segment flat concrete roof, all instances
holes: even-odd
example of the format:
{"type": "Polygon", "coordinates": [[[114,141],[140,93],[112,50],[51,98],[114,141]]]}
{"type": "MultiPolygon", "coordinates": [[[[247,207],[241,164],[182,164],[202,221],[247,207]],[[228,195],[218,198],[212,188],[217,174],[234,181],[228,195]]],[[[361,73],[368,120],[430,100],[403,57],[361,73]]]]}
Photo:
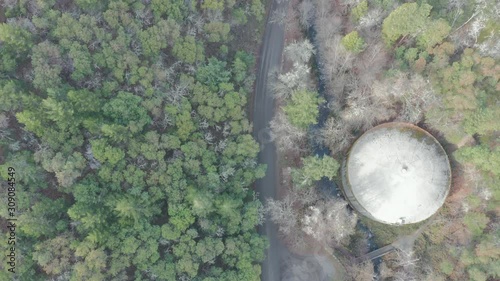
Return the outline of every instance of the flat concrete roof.
{"type": "Polygon", "coordinates": [[[412,124],[393,122],[380,125],[364,133],[352,146],[343,169],[343,180],[344,190],[352,206],[363,214],[377,221],[389,224],[405,224],[419,222],[426,219],[436,212],[443,205],[449,190],[451,179],[451,171],[447,154],[437,140],[426,131],[412,124]]]}

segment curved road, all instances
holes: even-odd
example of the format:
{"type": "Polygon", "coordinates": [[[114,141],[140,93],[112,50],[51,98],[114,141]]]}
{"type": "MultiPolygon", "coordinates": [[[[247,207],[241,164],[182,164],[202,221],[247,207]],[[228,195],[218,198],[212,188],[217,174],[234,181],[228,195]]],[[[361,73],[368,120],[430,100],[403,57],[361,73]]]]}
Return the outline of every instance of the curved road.
{"type": "MultiPolygon", "coordinates": [[[[263,137],[274,114],[274,101],[268,88],[268,75],[269,71],[276,68],[280,69],[283,48],[284,46],[284,31],[283,26],[274,23],[270,23],[270,16],[275,10],[284,8],[287,3],[278,3],[272,0],[273,2],[269,12],[264,34],[260,55],[259,67],[257,73],[253,109],[253,124],[254,134],[261,146],[261,150],[258,156],[259,163],[267,164],[267,171],[265,177],[255,182],[255,189],[259,194],[259,198],[264,204],[267,198],[276,198],[276,190],[278,183],[278,178],[276,150],[274,143],[270,143],[268,138],[263,137]]],[[[270,242],[270,246],[267,251],[267,255],[266,259],[262,264],[262,270],[261,281],[277,281],[281,280],[281,267],[283,258],[289,254],[288,251],[278,238],[277,228],[267,217],[265,222],[259,229],[260,233],[267,236],[270,242]]]]}

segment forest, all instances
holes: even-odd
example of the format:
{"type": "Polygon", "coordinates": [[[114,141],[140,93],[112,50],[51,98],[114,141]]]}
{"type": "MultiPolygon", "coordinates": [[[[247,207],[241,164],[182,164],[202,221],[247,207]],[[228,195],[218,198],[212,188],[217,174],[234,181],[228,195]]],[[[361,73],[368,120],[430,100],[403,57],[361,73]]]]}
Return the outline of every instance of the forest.
{"type": "Polygon", "coordinates": [[[392,281],[455,280],[491,281],[500,279],[500,226],[499,222],[500,178],[500,64],[500,4],[496,1],[441,1],[353,0],[290,0],[288,9],[276,11],[271,18],[286,28],[283,64],[272,76],[274,81],[271,87],[277,102],[277,113],[271,123],[272,136],[278,147],[284,190],[280,200],[272,199],[267,202],[266,208],[288,246],[297,253],[305,253],[316,247],[318,252],[333,253],[343,262],[346,280],[387,280],[392,281]],[[340,191],[330,193],[342,182],[337,172],[351,145],[362,133],[379,124],[392,121],[413,123],[431,132],[445,148],[452,165],[452,186],[444,206],[431,218],[409,251],[398,250],[372,262],[357,263],[357,258],[376,248],[391,244],[399,237],[412,233],[425,223],[400,226],[390,226],[375,222],[356,214],[348,205],[340,191]]]}
{"type": "MultiPolygon", "coordinates": [[[[16,212],[9,216],[6,207],[0,210],[3,241],[8,239],[7,220],[13,216],[17,219],[14,276],[2,257],[0,280],[69,280],[73,281],[132,280],[201,280],[260,281],[260,266],[268,241],[255,230],[263,220],[264,208],[249,185],[264,174],[266,167],[255,160],[260,147],[251,135],[252,127],[247,117],[246,105],[253,89],[256,55],[261,37],[265,6],[260,0],[239,1],[119,0],[6,0],[1,2],[0,50],[0,173],[5,180],[2,185],[15,181],[16,212]]],[[[2,206],[7,206],[8,188],[3,186],[0,192],[2,206]]],[[[1,252],[9,253],[10,244],[1,242],[1,252]]]]}

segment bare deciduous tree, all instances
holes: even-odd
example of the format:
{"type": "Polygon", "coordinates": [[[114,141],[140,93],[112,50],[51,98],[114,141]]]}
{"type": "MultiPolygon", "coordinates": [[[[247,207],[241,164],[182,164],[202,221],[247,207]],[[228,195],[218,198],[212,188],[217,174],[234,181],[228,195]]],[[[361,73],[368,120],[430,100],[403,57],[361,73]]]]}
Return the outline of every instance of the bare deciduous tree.
{"type": "MultiPolygon", "coordinates": [[[[318,46],[319,66],[321,73],[321,78],[327,87],[327,94],[342,102],[345,93],[345,89],[351,78],[351,74],[349,72],[353,65],[353,56],[343,48],[340,42],[342,36],[334,34],[331,38],[319,31],[316,40],[322,43],[318,46]]],[[[330,33],[328,29],[324,33],[330,33]]]]}
{"type": "Polygon", "coordinates": [[[311,26],[313,18],[314,18],[315,10],[314,4],[309,0],[305,0],[300,3],[300,4],[298,8],[299,10],[299,17],[300,23],[304,28],[308,28],[311,26]]]}
{"type": "Polygon", "coordinates": [[[382,121],[390,119],[391,117],[395,115],[395,109],[390,101],[383,99],[377,99],[370,95],[370,89],[363,87],[359,87],[348,95],[346,102],[346,108],[342,113],[342,117],[346,123],[350,125],[353,130],[367,130],[382,121]]]}
{"type": "Polygon", "coordinates": [[[310,69],[308,63],[311,57],[315,52],[313,45],[307,40],[299,42],[294,42],[285,47],[285,56],[288,61],[292,62],[293,65],[290,71],[281,74],[278,70],[271,71],[269,75],[270,84],[270,88],[275,98],[281,99],[284,98],[288,98],[294,91],[304,89],[308,87],[310,69]]]}
{"type": "Polygon", "coordinates": [[[274,97],[278,99],[284,98],[288,98],[293,92],[297,90],[306,89],[310,70],[308,66],[301,63],[295,62],[292,68],[289,72],[281,74],[275,71],[270,73],[270,81],[271,79],[270,88],[274,97]]]}
{"type": "Polygon", "coordinates": [[[359,22],[360,28],[364,28],[368,29],[372,27],[381,25],[382,22],[385,17],[384,12],[383,10],[379,8],[374,8],[376,9],[370,9],[365,16],[362,17],[359,22]]]}
{"type": "Polygon", "coordinates": [[[314,188],[307,188],[299,190],[293,190],[280,200],[268,199],[266,206],[266,211],[272,221],[278,225],[278,229],[285,237],[285,241],[296,249],[302,249],[308,244],[308,240],[314,239],[322,245],[347,245],[349,242],[349,237],[354,233],[354,229],[357,221],[357,216],[347,208],[347,202],[339,198],[332,198],[328,199],[320,198],[314,188]]]}
{"type": "MultiPolygon", "coordinates": [[[[332,15],[333,13],[333,1],[325,0],[317,0],[315,1],[316,13],[316,19],[326,19],[332,15]]],[[[320,25],[316,24],[318,27],[322,25],[320,25]]]]}
{"type": "Polygon", "coordinates": [[[287,58],[292,61],[301,63],[306,64],[314,53],[315,53],[314,47],[309,40],[308,41],[307,39],[300,42],[294,42],[285,47],[284,51],[287,58]]]}
{"type": "Polygon", "coordinates": [[[346,122],[340,118],[334,118],[332,117],[327,120],[320,134],[320,138],[325,145],[330,148],[332,154],[342,151],[348,147],[351,143],[354,137],[350,130],[350,126],[346,122]]]}
{"type": "Polygon", "coordinates": [[[294,209],[294,204],[296,203],[296,199],[294,195],[287,194],[284,198],[279,200],[269,199],[267,201],[266,211],[270,216],[271,220],[277,224],[279,231],[286,235],[291,233],[295,229],[297,228],[298,217],[297,210],[294,209]]]}
{"type": "Polygon", "coordinates": [[[284,241],[293,248],[297,250],[304,250],[308,244],[306,235],[300,228],[300,218],[302,211],[304,205],[310,204],[318,200],[318,197],[316,193],[313,189],[306,189],[308,190],[295,191],[290,193],[283,198],[279,200],[268,199],[265,210],[273,222],[277,224],[280,232],[284,237],[284,241]]]}
{"type": "Polygon", "coordinates": [[[376,277],[377,276],[374,271],[374,266],[372,262],[371,261],[367,261],[359,264],[357,263],[352,263],[347,265],[348,271],[347,269],[347,274],[348,274],[352,281],[372,281],[377,280],[376,277]]]}
{"type": "Polygon", "coordinates": [[[347,209],[347,203],[345,200],[338,198],[330,198],[332,199],[318,201],[315,205],[309,207],[305,210],[305,214],[302,220],[302,230],[306,233],[314,238],[318,241],[328,245],[332,242],[337,245],[345,245],[349,243],[349,238],[354,232],[354,230],[357,220],[356,214],[347,209]]]}
{"type": "Polygon", "coordinates": [[[370,87],[372,85],[384,68],[387,60],[387,51],[385,47],[382,42],[377,42],[379,43],[370,44],[370,48],[358,55],[358,58],[356,59],[355,66],[358,70],[359,85],[366,87],[370,87]]]}
{"type": "Polygon", "coordinates": [[[273,141],[275,141],[277,148],[281,151],[293,151],[297,152],[302,150],[302,146],[306,139],[306,131],[296,127],[291,124],[288,120],[284,113],[280,111],[273,118],[270,123],[271,133],[271,137],[273,141]]]}
{"type": "Polygon", "coordinates": [[[423,77],[417,74],[412,76],[411,78],[407,80],[406,91],[403,91],[402,99],[403,105],[403,110],[401,115],[400,113],[400,119],[404,121],[413,123],[417,123],[422,120],[423,116],[423,112],[427,111],[431,105],[435,104],[437,100],[436,96],[434,92],[431,87],[429,82],[423,79],[423,77]]]}
{"type": "Polygon", "coordinates": [[[16,7],[18,0],[4,0],[2,4],[0,4],[0,6],[4,6],[2,7],[7,8],[11,9],[16,7]]]}
{"type": "MultiPolygon", "coordinates": [[[[428,109],[438,101],[435,94],[428,81],[424,80],[421,76],[417,74],[410,77],[405,73],[399,73],[393,78],[375,81],[371,89],[372,91],[372,99],[375,104],[387,108],[395,108],[397,104],[403,105],[397,119],[405,122],[416,123],[420,122],[423,118],[423,112],[428,111],[428,109]]],[[[395,112],[393,111],[391,115],[395,112]]]]}
{"type": "Polygon", "coordinates": [[[9,117],[4,114],[5,113],[0,113],[0,129],[4,129],[9,127],[9,117]]]}
{"type": "Polygon", "coordinates": [[[284,8],[280,8],[282,9],[277,9],[272,12],[271,17],[269,22],[281,25],[283,25],[286,23],[287,17],[287,10],[284,8]]]}
{"type": "Polygon", "coordinates": [[[89,167],[94,170],[99,168],[101,165],[101,163],[96,159],[95,158],[92,151],[92,147],[89,143],[86,147],[86,149],[84,155],[85,157],[88,161],[89,167]]]}
{"type": "Polygon", "coordinates": [[[418,271],[417,264],[419,259],[415,257],[414,252],[411,250],[407,251],[397,250],[389,255],[388,265],[392,270],[385,269],[384,274],[391,275],[385,277],[390,277],[396,281],[412,281],[423,280],[423,276],[422,272],[418,271]]]}

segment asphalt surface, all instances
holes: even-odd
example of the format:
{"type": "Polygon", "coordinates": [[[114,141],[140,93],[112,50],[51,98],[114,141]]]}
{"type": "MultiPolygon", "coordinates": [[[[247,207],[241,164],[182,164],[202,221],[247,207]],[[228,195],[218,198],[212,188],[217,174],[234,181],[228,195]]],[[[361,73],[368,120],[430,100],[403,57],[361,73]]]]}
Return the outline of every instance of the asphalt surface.
{"type": "MultiPolygon", "coordinates": [[[[265,177],[255,182],[255,190],[258,192],[260,200],[265,203],[267,198],[276,198],[276,192],[279,181],[277,166],[276,146],[270,142],[268,132],[269,122],[272,118],[274,114],[274,100],[271,93],[268,89],[268,80],[269,72],[274,69],[280,68],[282,55],[284,44],[284,27],[277,24],[271,23],[268,16],[263,39],[260,55],[260,59],[257,71],[256,83],[253,110],[253,122],[254,134],[261,146],[261,150],[258,156],[259,163],[267,164],[267,171],[265,177]]],[[[277,228],[267,217],[265,223],[259,229],[260,233],[267,236],[270,242],[270,246],[267,251],[267,258],[262,264],[262,270],[261,281],[281,281],[281,268],[284,258],[289,256],[289,252],[279,239],[277,228]]],[[[277,3],[273,1],[271,9],[268,15],[272,15],[273,11],[284,8],[287,3],[277,3]]]]}
{"type": "Polygon", "coordinates": [[[282,281],[340,281],[334,277],[337,275],[335,273],[336,271],[331,260],[324,256],[314,254],[305,256],[292,255],[285,260],[281,280],[282,281]]]}

